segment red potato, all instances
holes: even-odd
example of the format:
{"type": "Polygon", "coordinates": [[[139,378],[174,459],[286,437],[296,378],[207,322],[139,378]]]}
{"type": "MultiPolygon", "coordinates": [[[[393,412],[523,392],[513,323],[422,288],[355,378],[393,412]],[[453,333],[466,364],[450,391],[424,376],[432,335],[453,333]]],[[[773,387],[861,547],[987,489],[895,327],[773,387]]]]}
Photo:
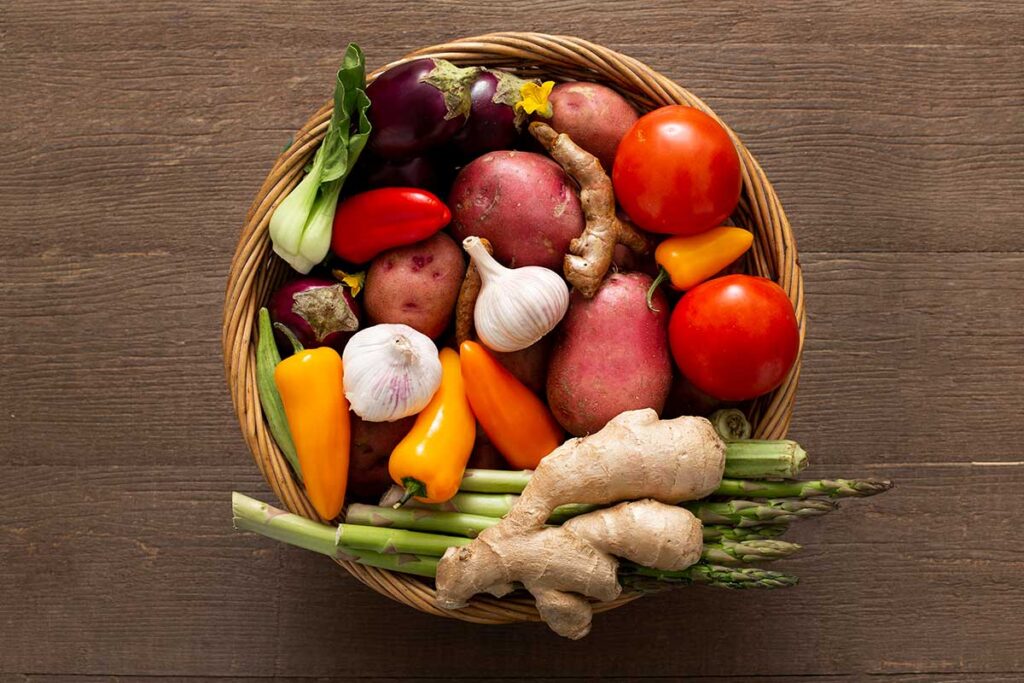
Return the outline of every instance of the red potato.
{"type": "Polygon", "coordinates": [[[548,404],[559,423],[571,434],[581,436],[599,431],[612,418],[624,411],[647,408],[662,412],[672,380],[672,369],[667,340],[668,305],[664,294],[658,291],[652,300],[658,312],[651,311],[646,305],[646,293],[653,281],[649,276],[638,273],[617,273],[609,276],[592,299],[586,299],[577,292],[573,293],[568,312],[561,324],[548,370],[547,389],[548,404]]]}
{"type": "Polygon", "coordinates": [[[584,227],[582,208],[574,185],[557,163],[539,154],[515,151],[498,151],[483,155],[464,167],[454,182],[449,200],[452,216],[451,226],[453,233],[460,241],[466,237],[475,236],[488,239],[493,247],[495,259],[509,267],[537,265],[561,272],[563,259],[570,241],[581,234],[584,227]]]}
{"type": "Polygon", "coordinates": [[[412,416],[392,422],[371,422],[363,420],[353,413],[351,417],[351,436],[350,459],[347,494],[350,500],[376,503],[380,496],[390,487],[392,482],[388,470],[388,462],[392,451],[413,426],[416,416],[412,416]]]}
{"type": "Polygon", "coordinates": [[[558,132],[565,133],[582,148],[597,157],[607,171],[611,171],[620,141],[639,118],[636,111],[627,100],[613,90],[600,84],[584,82],[572,82],[555,85],[549,98],[554,113],[548,124],[558,132]]]}
{"type": "Polygon", "coordinates": [[[373,260],[367,273],[363,298],[364,310],[374,323],[403,323],[434,339],[444,332],[450,321],[465,269],[462,251],[448,235],[439,232],[428,239],[406,247],[401,247],[382,253],[373,260]]]}

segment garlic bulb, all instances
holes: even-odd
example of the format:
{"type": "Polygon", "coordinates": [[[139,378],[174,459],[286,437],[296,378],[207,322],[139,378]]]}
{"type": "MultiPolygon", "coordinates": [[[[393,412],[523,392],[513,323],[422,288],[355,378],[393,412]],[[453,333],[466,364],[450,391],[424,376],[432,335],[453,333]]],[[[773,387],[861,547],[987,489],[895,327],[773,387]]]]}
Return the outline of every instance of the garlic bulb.
{"type": "Polygon", "coordinates": [[[529,347],[555,328],[567,311],[569,300],[568,287],[560,275],[544,267],[531,266],[509,269],[497,262],[486,250],[478,237],[467,237],[462,243],[480,274],[481,287],[474,309],[474,321],[478,337],[488,347],[497,352],[511,352],[529,347]]]}
{"type": "Polygon", "coordinates": [[[343,353],[344,383],[345,395],[355,413],[365,420],[373,422],[391,422],[417,413],[424,409],[439,387],[441,380],[442,368],[436,346],[427,336],[404,324],[378,324],[359,331],[348,340],[343,353]]]}

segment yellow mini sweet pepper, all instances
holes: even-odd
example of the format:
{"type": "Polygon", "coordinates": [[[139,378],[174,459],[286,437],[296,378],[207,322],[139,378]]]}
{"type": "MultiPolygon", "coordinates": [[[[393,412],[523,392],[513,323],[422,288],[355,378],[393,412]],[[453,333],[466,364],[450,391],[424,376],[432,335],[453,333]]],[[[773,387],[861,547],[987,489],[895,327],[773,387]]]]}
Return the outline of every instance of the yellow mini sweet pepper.
{"type": "Polygon", "coordinates": [[[688,290],[713,276],[740,257],[752,246],[753,234],[745,229],[729,226],[720,226],[695,235],[673,237],[662,241],[655,251],[655,260],[663,269],[648,293],[648,304],[650,307],[654,291],[667,277],[675,290],[688,290]]]}
{"type": "Polygon", "coordinates": [[[428,404],[418,416],[411,430],[393,450],[389,462],[389,472],[393,481],[405,489],[405,493],[397,508],[413,497],[422,502],[439,503],[447,501],[457,492],[474,445],[476,434],[476,423],[464,389],[459,353],[447,348],[440,351],[442,377],[440,386],[428,404]]]}
{"type": "Polygon", "coordinates": [[[342,359],[334,349],[327,347],[304,349],[288,328],[278,325],[293,344],[295,354],[278,363],[273,376],[282,402],[299,462],[307,495],[320,517],[328,521],[340,514],[344,501],[349,467],[350,431],[349,405],[344,395],[342,359]]]}

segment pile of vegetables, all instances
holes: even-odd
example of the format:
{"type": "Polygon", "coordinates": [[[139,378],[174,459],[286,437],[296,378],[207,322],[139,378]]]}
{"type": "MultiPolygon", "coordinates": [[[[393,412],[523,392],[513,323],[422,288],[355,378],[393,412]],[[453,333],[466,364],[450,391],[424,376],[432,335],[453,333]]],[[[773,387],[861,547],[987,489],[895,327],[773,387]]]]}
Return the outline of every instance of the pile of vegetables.
{"type": "Polygon", "coordinates": [[[529,590],[543,619],[558,633],[575,639],[589,632],[593,601],[613,600],[621,592],[695,583],[734,588],[790,586],[796,577],[747,565],[788,556],[800,547],[779,538],[789,522],[832,511],[837,497],[873,495],[889,488],[889,482],[846,480],[796,481],[807,455],[792,441],[754,441],[742,409],[748,401],[777,388],[791,372],[799,353],[799,330],[791,303],[778,284],[741,273],[752,233],[727,223],[737,206],[741,185],[739,157],[727,130],[695,109],[670,105],[640,116],[625,98],[599,83],[541,83],[498,71],[425,58],[392,67],[367,86],[362,51],[350,44],[338,73],[332,119],[305,177],[274,211],[269,226],[274,249],[297,273],[273,293],[257,320],[257,386],[268,428],[322,521],[304,520],[235,493],[235,526],[338,558],[436,579],[438,606],[456,610],[476,594],[529,590]]]}

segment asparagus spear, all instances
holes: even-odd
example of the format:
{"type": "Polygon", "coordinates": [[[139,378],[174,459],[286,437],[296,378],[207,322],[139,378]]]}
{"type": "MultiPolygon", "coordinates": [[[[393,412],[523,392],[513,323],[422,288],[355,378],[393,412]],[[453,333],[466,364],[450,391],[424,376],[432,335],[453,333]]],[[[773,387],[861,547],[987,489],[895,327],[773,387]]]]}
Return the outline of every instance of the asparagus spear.
{"type": "Polygon", "coordinates": [[[704,525],[702,529],[704,542],[726,540],[741,541],[772,538],[783,535],[787,530],[787,526],[780,524],[778,525],[770,525],[750,527],[735,527],[715,525],[704,525]]]}
{"type": "Polygon", "coordinates": [[[892,488],[892,482],[887,480],[848,480],[842,479],[807,481],[764,481],[729,479],[723,479],[714,496],[770,498],[859,497],[865,497],[882,493],[892,488]]]}
{"type": "Polygon", "coordinates": [[[787,574],[755,568],[741,568],[725,567],[701,562],[679,572],[670,572],[624,563],[620,568],[620,582],[627,588],[640,591],[665,590],[669,584],[676,583],[684,585],[696,584],[735,589],[770,589],[790,587],[798,584],[798,578],[787,574]]]}
{"type": "Polygon", "coordinates": [[[232,509],[234,526],[237,530],[250,531],[340,560],[346,560],[399,572],[432,577],[436,572],[437,558],[418,555],[414,553],[396,552],[383,553],[358,549],[343,545],[340,541],[341,535],[336,528],[306,519],[280,510],[234,491],[232,495],[232,509]]]}
{"type": "MultiPolygon", "coordinates": [[[[736,527],[756,526],[762,524],[785,524],[798,518],[822,515],[836,508],[836,503],[821,498],[806,500],[793,499],[763,500],[735,500],[723,502],[696,501],[684,505],[705,524],[723,524],[736,527]]],[[[449,506],[460,511],[487,516],[505,516],[518,497],[510,494],[501,495],[470,493],[458,493],[452,500],[440,506],[416,503],[417,508],[439,510],[449,506]],[[501,503],[492,499],[499,498],[501,503]]],[[[556,508],[549,519],[549,523],[560,523],[570,518],[599,508],[595,505],[570,504],[556,508]]]]}
{"type": "MultiPolygon", "coordinates": [[[[333,527],[296,516],[236,492],[232,496],[232,509],[235,529],[256,533],[338,559],[353,561],[394,571],[430,577],[435,576],[438,559],[405,551],[429,547],[437,541],[409,540],[415,537],[431,537],[435,535],[409,531],[400,536],[391,535],[396,530],[364,527],[354,531],[343,529],[354,525],[346,524],[333,527]],[[349,542],[368,543],[387,552],[378,552],[357,548],[343,542],[347,533],[349,542]]],[[[699,583],[716,587],[735,588],[774,588],[795,585],[796,578],[785,574],[752,568],[732,569],[702,562],[680,571],[660,571],[626,563],[622,565],[623,578],[628,587],[638,577],[683,584],[699,583]]],[[[454,545],[469,541],[453,537],[436,537],[454,545]]]]}
{"type": "Polygon", "coordinates": [[[806,500],[790,499],[744,500],[737,499],[721,502],[698,501],[684,505],[704,523],[745,527],[769,524],[787,524],[798,519],[822,515],[837,508],[838,504],[830,500],[814,499],[806,500]]]}
{"type": "Polygon", "coordinates": [[[418,509],[407,507],[396,509],[386,505],[376,506],[354,503],[349,505],[345,519],[348,524],[415,530],[455,535],[474,538],[483,530],[498,523],[499,517],[453,512],[418,509]]]}
{"type": "Polygon", "coordinates": [[[807,466],[807,454],[796,442],[789,440],[738,440],[726,442],[726,459],[723,477],[745,479],[772,479],[776,478],[793,479],[807,466]]]}
{"type": "MultiPolygon", "coordinates": [[[[796,519],[824,514],[836,508],[837,504],[832,501],[820,498],[806,500],[784,498],[756,500],[735,500],[720,502],[698,501],[684,504],[705,524],[745,527],[767,524],[785,524],[796,519]]],[[[511,494],[492,494],[460,492],[449,501],[440,505],[413,502],[409,503],[415,509],[439,511],[454,511],[487,517],[501,517],[508,513],[517,498],[511,494]]],[[[589,505],[567,505],[555,509],[548,523],[560,523],[571,517],[591,511],[598,506],[589,505]]],[[[395,497],[390,491],[381,501],[385,505],[395,497]]]]}
{"type": "MultiPolygon", "coordinates": [[[[795,477],[807,464],[806,452],[795,442],[791,441],[742,440],[727,442],[724,477],[740,479],[789,478],[795,477]]],[[[471,492],[519,494],[524,489],[532,474],[530,470],[515,471],[471,469],[465,471],[459,490],[471,492]]]]}
{"type": "MultiPolygon", "coordinates": [[[[832,479],[808,481],[771,481],[723,478],[713,496],[770,498],[855,497],[866,497],[885,492],[892,487],[892,482],[885,480],[858,480],[832,479]]],[[[521,493],[530,479],[531,471],[514,471],[467,469],[460,487],[463,492],[476,492],[508,495],[521,493]]],[[[482,510],[484,503],[471,498],[465,498],[474,507],[482,510]]],[[[494,500],[495,510],[505,504],[494,500]]]]}
{"type": "MultiPolygon", "coordinates": [[[[519,496],[512,494],[490,494],[467,492],[459,492],[446,502],[439,504],[426,504],[412,499],[403,506],[406,508],[450,512],[458,512],[474,515],[499,518],[507,514],[519,496]]],[[[598,506],[583,504],[570,504],[556,508],[548,521],[558,523],[577,515],[597,509],[598,506]]],[[[401,499],[404,490],[394,485],[381,497],[380,506],[392,506],[401,499]]]]}
{"type": "Polygon", "coordinates": [[[434,557],[442,557],[449,547],[466,545],[471,542],[470,538],[439,534],[425,533],[410,530],[361,525],[346,523],[337,526],[336,537],[339,545],[349,548],[383,554],[403,553],[434,557]]]}
{"type": "Polygon", "coordinates": [[[742,565],[779,559],[793,554],[802,547],[798,544],[772,539],[755,539],[743,541],[736,541],[724,540],[719,543],[704,543],[702,557],[705,561],[713,564],[730,566],[742,565]]]}
{"type": "MultiPolygon", "coordinates": [[[[388,506],[376,506],[361,504],[350,504],[345,522],[355,525],[364,525],[450,534],[473,538],[485,529],[497,523],[501,518],[457,512],[404,508],[396,510],[388,506]]],[[[704,541],[720,541],[724,540],[739,541],[773,538],[786,532],[786,525],[779,524],[753,527],[736,527],[709,525],[703,527],[704,541]]]]}

